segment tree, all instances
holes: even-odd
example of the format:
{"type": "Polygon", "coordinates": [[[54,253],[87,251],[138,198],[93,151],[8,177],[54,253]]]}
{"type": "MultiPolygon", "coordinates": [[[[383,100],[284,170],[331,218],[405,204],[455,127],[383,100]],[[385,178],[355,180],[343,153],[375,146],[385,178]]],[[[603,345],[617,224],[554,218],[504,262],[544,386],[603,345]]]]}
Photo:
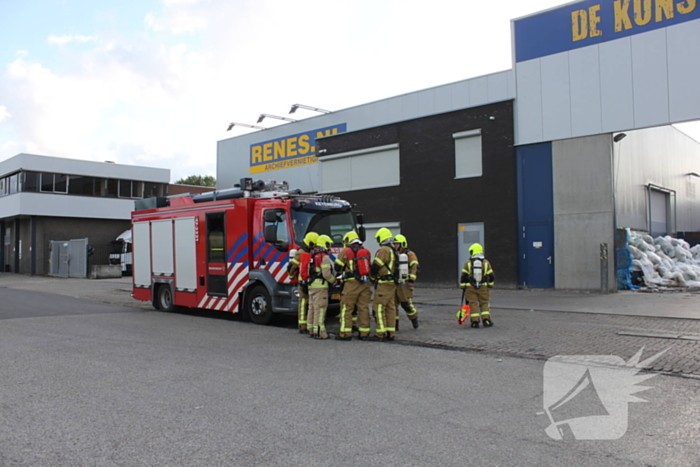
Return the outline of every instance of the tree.
{"type": "Polygon", "coordinates": [[[185,178],[183,178],[175,182],[175,184],[191,185],[198,186],[212,187],[216,188],[216,178],[212,176],[208,175],[204,176],[200,175],[192,175],[185,178]]]}

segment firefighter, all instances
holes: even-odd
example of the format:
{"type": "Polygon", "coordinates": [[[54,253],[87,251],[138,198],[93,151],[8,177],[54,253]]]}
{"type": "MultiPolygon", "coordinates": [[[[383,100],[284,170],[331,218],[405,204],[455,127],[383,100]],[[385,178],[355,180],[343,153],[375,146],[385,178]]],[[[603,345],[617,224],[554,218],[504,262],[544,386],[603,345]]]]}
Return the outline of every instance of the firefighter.
{"type": "Polygon", "coordinates": [[[287,269],[291,281],[297,281],[297,289],[299,297],[298,310],[298,328],[300,333],[304,334],[308,334],[307,323],[307,316],[309,305],[308,284],[301,279],[300,268],[301,258],[303,253],[311,253],[317,241],[318,234],[314,232],[309,232],[303,237],[303,242],[293,258],[288,262],[287,269]]]}
{"type": "Polygon", "coordinates": [[[366,340],[370,332],[370,322],[369,307],[371,300],[371,288],[368,275],[370,267],[371,255],[363,246],[362,242],[356,232],[352,231],[346,233],[343,239],[344,248],[338,255],[335,261],[336,274],[340,274],[340,279],[343,283],[340,304],[341,309],[339,321],[340,329],[336,340],[347,341],[351,340],[354,324],[354,310],[357,310],[359,340],[366,340]]]}
{"type": "Polygon", "coordinates": [[[399,234],[394,237],[394,248],[400,255],[404,253],[407,257],[407,278],[401,277],[397,286],[396,301],[396,330],[399,331],[399,317],[400,311],[398,307],[399,303],[404,310],[407,316],[411,321],[413,328],[417,329],[419,325],[418,318],[418,312],[413,303],[414,289],[414,283],[417,278],[419,270],[419,264],[417,256],[414,252],[407,247],[408,243],[406,237],[399,234]]]}
{"type": "Polygon", "coordinates": [[[396,311],[396,303],[395,299],[397,274],[397,256],[392,244],[393,236],[390,230],[386,228],[380,228],[374,236],[380,247],[373,260],[371,268],[371,281],[376,285],[373,304],[373,311],[375,318],[375,338],[381,341],[388,340],[393,342],[395,335],[396,311]]]}
{"type": "Polygon", "coordinates": [[[320,235],[317,239],[313,254],[313,261],[311,265],[313,273],[309,280],[309,311],[307,321],[307,325],[311,336],[320,339],[328,339],[328,335],[325,327],[325,320],[329,302],[328,291],[328,286],[335,283],[335,278],[333,264],[328,254],[328,251],[332,244],[331,238],[326,235],[320,235]]]}
{"type": "Polygon", "coordinates": [[[470,315],[471,327],[478,328],[481,320],[485,328],[493,325],[490,312],[490,289],[493,287],[495,278],[491,263],[484,257],[483,248],[479,243],[475,243],[470,246],[469,250],[470,258],[465,262],[460,279],[460,287],[465,289],[467,302],[470,304],[470,315]]]}

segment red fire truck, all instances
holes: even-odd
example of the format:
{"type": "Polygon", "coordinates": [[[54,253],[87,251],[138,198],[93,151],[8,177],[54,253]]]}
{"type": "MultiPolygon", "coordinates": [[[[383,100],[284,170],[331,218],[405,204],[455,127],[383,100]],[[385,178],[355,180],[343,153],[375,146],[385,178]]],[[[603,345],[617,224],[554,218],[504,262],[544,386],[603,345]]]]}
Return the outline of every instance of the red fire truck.
{"type": "Polygon", "coordinates": [[[200,194],[138,200],[132,216],[133,296],[136,300],[151,301],[156,309],[170,311],[178,306],[238,313],[258,324],[269,324],[276,313],[296,312],[298,301],[294,285],[288,276],[287,267],[291,250],[298,247],[306,233],[310,231],[328,235],[334,240],[334,248],[340,250],[343,235],[350,230],[357,230],[364,239],[364,228],[356,223],[362,224],[362,215],[354,212],[349,202],[331,196],[302,194],[299,190],[289,190],[286,183],[255,181],[245,177],[237,188],[200,194]]]}

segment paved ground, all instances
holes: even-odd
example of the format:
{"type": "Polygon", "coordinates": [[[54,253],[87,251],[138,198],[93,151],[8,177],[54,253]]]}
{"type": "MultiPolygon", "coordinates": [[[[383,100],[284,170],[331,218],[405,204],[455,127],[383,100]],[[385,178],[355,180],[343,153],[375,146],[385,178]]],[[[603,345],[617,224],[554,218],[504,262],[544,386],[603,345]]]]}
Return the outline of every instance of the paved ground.
{"type": "MultiPolygon", "coordinates": [[[[461,351],[476,351],[494,355],[494,361],[503,356],[543,359],[556,355],[615,355],[628,359],[644,347],[644,358],[663,351],[667,351],[649,367],[656,371],[690,377],[700,377],[700,294],[683,292],[670,293],[626,292],[607,294],[546,291],[493,290],[492,301],[494,328],[474,329],[456,324],[455,314],[459,306],[461,292],[455,288],[418,288],[416,293],[421,325],[417,330],[412,329],[404,315],[396,343],[400,345],[443,348],[461,351]]],[[[148,303],[134,301],[130,296],[131,278],[94,280],[80,279],[62,279],[5,274],[0,274],[0,287],[39,291],[89,299],[147,310],[153,309],[148,303]]],[[[278,326],[294,333],[292,319],[283,319],[278,326]]],[[[327,322],[330,333],[337,331],[337,319],[327,322]]],[[[355,340],[344,345],[363,345],[355,340]]]]}
{"type": "MultiPolygon", "coordinates": [[[[631,380],[591,368],[594,398],[578,396],[572,410],[552,403],[561,389],[577,380],[577,371],[553,378],[542,360],[505,357],[502,353],[460,351],[373,342],[317,341],[301,337],[293,328],[253,325],[224,313],[209,319],[193,313],[166,313],[34,291],[33,286],[49,287],[51,283],[23,283],[27,290],[0,289],[0,467],[149,467],[158,466],[441,467],[497,466],[542,467],[697,467],[700,463],[700,405],[698,380],[659,375],[643,385],[649,389],[638,395],[648,403],[627,404],[631,380]],[[609,438],[600,441],[575,439],[576,418],[600,415],[603,402],[610,415],[596,422],[596,434],[609,438]],[[559,421],[565,440],[550,439],[554,421],[559,421]],[[618,382],[616,395],[604,390],[611,379],[618,382]]],[[[426,310],[426,329],[421,328],[413,334],[429,338],[436,333],[472,336],[442,320],[446,309],[426,310]]],[[[107,282],[66,281],[62,291],[76,285],[75,294],[99,290],[112,301],[121,295],[105,293],[107,282]]],[[[500,310],[501,318],[493,336],[504,333],[511,316],[500,310]]]]}

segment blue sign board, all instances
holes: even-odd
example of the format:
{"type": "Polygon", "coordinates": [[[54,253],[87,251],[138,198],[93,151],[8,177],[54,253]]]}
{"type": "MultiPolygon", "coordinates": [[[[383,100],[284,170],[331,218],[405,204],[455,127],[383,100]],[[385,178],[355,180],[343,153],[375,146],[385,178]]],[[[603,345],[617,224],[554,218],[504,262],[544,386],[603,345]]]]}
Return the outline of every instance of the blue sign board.
{"type": "Polygon", "coordinates": [[[700,9],[697,5],[697,0],[585,0],[537,15],[514,21],[515,47],[515,61],[520,62],[605,42],[693,20],[700,18],[700,9]]]}

